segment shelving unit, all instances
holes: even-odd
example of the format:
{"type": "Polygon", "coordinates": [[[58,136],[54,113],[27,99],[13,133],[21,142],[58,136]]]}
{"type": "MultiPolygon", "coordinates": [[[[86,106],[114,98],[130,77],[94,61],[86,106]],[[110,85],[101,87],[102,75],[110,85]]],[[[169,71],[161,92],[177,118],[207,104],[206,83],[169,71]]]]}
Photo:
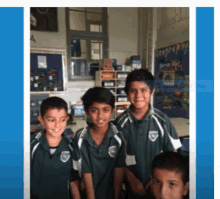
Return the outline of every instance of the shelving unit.
{"type": "Polygon", "coordinates": [[[127,76],[130,71],[109,71],[99,70],[101,71],[96,71],[95,80],[95,86],[98,86],[107,88],[112,92],[115,97],[115,111],[112,116],[112,120],[113,120],[121,113],[130,105],[130,103],[127,99],[127,96],[125,92],[124,93],[125,81],[127,76]]]}

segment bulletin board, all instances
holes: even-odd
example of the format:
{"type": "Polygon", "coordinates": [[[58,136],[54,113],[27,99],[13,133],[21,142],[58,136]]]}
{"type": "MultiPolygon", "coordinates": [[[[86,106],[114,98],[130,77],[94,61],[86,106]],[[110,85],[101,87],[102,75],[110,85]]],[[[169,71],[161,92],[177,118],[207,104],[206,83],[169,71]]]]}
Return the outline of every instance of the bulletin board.
{"type": "Polygon", "coordinates": [[[43,49],[31,49],[30,54],[31,52],[30,59],[30,88],[31,94],[56,94],[67,93],[67,71],[66,56],[66,52],[65,50],[43,49]]]}
{"type": "Polygon", "coordinates": [[[154,100],[154,107],[160,110],[166,114],[170,117],[178,117],[189,118],[189,40],[184,42],[180,43],[155,50],[155,76],[156,82],[154,100]]]}

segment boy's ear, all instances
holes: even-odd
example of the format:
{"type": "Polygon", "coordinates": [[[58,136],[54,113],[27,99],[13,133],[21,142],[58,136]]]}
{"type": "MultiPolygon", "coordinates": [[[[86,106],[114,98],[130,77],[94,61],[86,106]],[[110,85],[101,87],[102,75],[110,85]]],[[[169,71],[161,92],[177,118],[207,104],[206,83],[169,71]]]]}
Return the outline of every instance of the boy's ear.
{"type": "Polygon", "coordinates": [[[43,123],[43,118],[40,116],[38,116],[38,120],[41,124],[43,127],[44,121],[43,123]]]}
{"type": "Polygon", "coordinates": [[[85,109],[86,116],[89,117],[88,111],[86,110],[85,109]]]}
{"type": "Polygon", "coordinates": [[[112,110],[112,114],[115,110],[115,109],[114,107],[112,110]]]}
{"type": "Polygon", "coordinates": [[[184,196],[188,194],[189,188],[189,182],[186,182],[184,186],[183,194],[184,196]]]}
{"type": "Polygon", "coordinates": [[[151,95],[151,98],[154,94],[155,90],[153,90],[150,95],[151,95]]]}

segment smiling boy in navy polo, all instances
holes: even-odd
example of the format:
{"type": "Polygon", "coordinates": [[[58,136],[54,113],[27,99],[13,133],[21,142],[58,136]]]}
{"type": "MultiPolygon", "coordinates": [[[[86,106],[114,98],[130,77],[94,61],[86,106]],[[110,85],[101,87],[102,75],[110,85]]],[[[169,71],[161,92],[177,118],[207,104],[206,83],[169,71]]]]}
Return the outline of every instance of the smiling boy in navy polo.
{"type": "Polygon", "coordinates": [[[74,144],[72,139],[67,135],[63,133],[65,129],[68,118],[67,113],[67,103],[63,99],[56,97],[51,97],[44,100],[41,105],[41,114],[38,118],[40,122],[44,127],[45,131],[31,135],[31,180],[31,199],[49,199],[47,198],[59,199],[80,198],[79,189],[79,181],[78,183],[79,176],[77,171],[73,167],[73,162],[74,144]]]}
{"type": "Polygon", "coordinates": [[[136,69],[129,74],[126,79],[125,91],[132,106],[117,117],[115,123],[120,131],[128,133],[130,137],[130,144],[127,145],[127,150],[132,149],[135,155],[136,164],[126,168],[127,185],[127,189],[130,193],[128,194],[129,198],[136,197],[136,198],[141,197],[146,194],[146,189],[149,185],[149,179],[151,168],[151,164],[154,157],[163,151],[174,151],[181,147],[181,143],[178,136],[176,131],[169,118],[163,113],[157,109],[153,108],[153,107],[150,103],[151,96],[153,95],[154,83],[154,78],[148,70],[144,69],[136,69]]]}
{"type": "Polygon", "coordinates": [[[75,165],[82,174],[84,189],[83,193],[86,193],[86,197],[92,199],[92,198],[101,199],[110,199],[119,197],[121,186],[120,179],[122,179],[125,163],[126,149],[125,145],[126,143],[124,137],[110,121],[111,116],[114,110],[115,97],[113,95],[108,89],[100,87],[95,87],[88,90],[84,95],[82,99],[84,105],[85,111],[91,122],[91,124],[75,135],[75,142],[77,145],[79,153],[78,159],[75,160],[75,165]]]}

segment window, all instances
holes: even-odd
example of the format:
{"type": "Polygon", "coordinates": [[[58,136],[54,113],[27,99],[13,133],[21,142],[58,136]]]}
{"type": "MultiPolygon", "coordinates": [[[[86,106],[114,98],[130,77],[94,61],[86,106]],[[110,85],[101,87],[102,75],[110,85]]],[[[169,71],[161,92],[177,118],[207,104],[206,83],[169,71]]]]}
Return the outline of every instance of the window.
{"type": "Polygon", "coordinates": [[[69,67],[68,76],[69,80],[90,80],[94,79],[95,71],[99,69],[99,64],[100,60],[107,57],[107,51],[106,53],[107,45],[107,8],[97,8],[93,7],[89,8],[82,8],[70,7],[66,9],[67,17],[67,26],[68,50],[68,63],[69,67]]]}

